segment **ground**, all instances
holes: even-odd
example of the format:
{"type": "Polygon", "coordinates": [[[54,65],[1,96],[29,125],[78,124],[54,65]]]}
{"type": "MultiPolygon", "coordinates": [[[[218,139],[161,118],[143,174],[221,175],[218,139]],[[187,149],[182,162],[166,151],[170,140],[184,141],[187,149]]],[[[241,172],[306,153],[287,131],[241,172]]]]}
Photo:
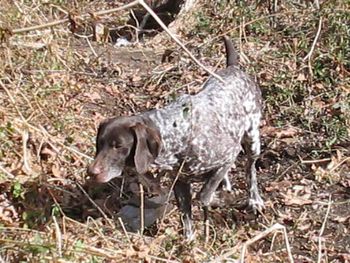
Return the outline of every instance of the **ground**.
{"type": "MultiPolygon", "coordinates": [[[[240,156],[230,175],[234,190],[224,206],[211,209],[210,234],[208,243],[204,240],[201,210],[195,205],[194,216],[197,232],[197,239],[189,243],[182,238],[178,210],[174,208],[153,226],[145,230],[144,235],[125,232],[116,215],[126,197],[120,193],[120,180],[106,185],[97,185],[87,180],[86,169],[94,155],[94,143],[98,124],[106,117],[134,114],[169,103],[181,93],[195,94],[208,77],[164,32],[154,38],[153,34],[127,47],[116,47],[112,43],[94,41],[89,37],[92,21],[75,20],[78,28],[73,35],[67,23],[48,28],[10,35],[5,28],[16,29],[62,19],[69,10],[77,15],[90,11],[102,10],[118,6],[118,2],[108,1],[71,1],[57,1],[41,3],[28,1],[1,2],[0,23],[1,55],[0,77],[0,262],[38,261],[81,262],[207,262],[234,261],[240,257],[245,243],[254,240],[245,254],[246,262],[288,262],[288,250],[281,231],[270,233],[255,241],[265,230],[277,223],[285,227],[294,262],[350,262],[350,256],[350,127],[350,60],[349,1],[210,1],[202,0],[184,23],[178,34],[182,42],[207,68],[214,69],[224,67],[225,60],[221,36],[227,35],[231,37],[240,55],[240,65],[260,84],[264,99],[264,116],[261,128],[262,138],[262,155],[257,165],[261,192],[266,202],[266,210],[257,217],[233,205],[246,197],[246,185],[244,177],[244,155],[240,156]]],[[[119,27],[129,19],[128,10],[103,16],[102,23],[119,27]]]]}

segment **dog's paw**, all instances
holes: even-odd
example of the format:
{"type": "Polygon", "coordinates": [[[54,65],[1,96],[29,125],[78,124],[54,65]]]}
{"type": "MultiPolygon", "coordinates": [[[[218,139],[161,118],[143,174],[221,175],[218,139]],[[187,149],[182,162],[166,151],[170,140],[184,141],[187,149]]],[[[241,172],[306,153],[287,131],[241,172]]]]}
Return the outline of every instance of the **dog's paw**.
{"type": "Polygon", "coordinates": [[[263,211],[265,207],[263,199],[259,196],[261,195],[258,195],[254,197],[256,198],[250,198],[248,201],[248,207],[253,210],[254,213],[262,212],[263,211]]]}
{"type": "Polygon", "coordinates": [[[192,231],[184,233],[185,235],[187,243],[188,242],[194,241],[196,239],[196,235],[195,231],[192,231]]]}
{"type": "Polygon", "coordinates": [[[215,192],[208,192],[202,191],[201,193],[200,191],[198,198],[202,206],[206,207],[210,206],[210,205],[214,199],[215,195],[215,192]]]}
{"type": "Polygon", "coordinates": [[[223,186],[223,190],[227,192],[232,192],[232,186],[230,182],[225,182],[225,184],[223,186]]]}

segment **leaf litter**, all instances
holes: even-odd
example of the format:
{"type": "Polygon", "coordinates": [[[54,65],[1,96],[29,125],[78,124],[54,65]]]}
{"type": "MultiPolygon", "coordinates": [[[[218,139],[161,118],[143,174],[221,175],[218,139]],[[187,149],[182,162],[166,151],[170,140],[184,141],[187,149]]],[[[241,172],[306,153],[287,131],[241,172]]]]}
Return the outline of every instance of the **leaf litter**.
{"type": "MultiPolygon", "coordinates": [[[[316,262],[319,251],[323,252],[325,262],[349,262],[350,241],[349,237],[349,192],[350,178],[348,141],[344,140],[343,127],[349,124],[343,116],[347,114],[349,77],[346,73],[346,63],[335,59],[334,73],[341,74],[344,83],[338,83],[330,71],[327,76],[319,65],[315,65],[316,77],[312,78],[288,43],[276,41],[272,43],[269,39],[293,38],[301,58],[308,52],[309,43],[300,35],[292,35],[286,30],[271,28],[265,20],[242,27],[244,41],[239,40],[239,31],[227,32],[228,25],[243,23],[225,15],[230,13],[229,8],[252,20],[254,15],[261,17],[268,15],[268,7],[263,4],[254,10],[230,5],[226,7],[203,0],[200,11],[195,15],[201,26],[196,34],[185,30],[181,36],[194,53],[201,57],[210,68],[222,64],[223,58],[220,40],[210,41],[210,35],[230,33],[241,52],[245,54],[244,69],[259,77],[266,104],[266,112],[262,129],[263,153],[258,165],[259,179],[267,206],[264,216],[255,219],[234,207],[235,202],[245,198],[244,156],[240,156],[232,175],[235,190],[225,207],[212,208],[212,233],[209,246],[201,237],[201,211],[194,206],[194,216],[197,226],[197,240],[192,243],[183,243],[177,210],[173,209],[161,222],[146,229],[144,236],[124,232],[122,224],[116,219],[118,213],[133,192],[117,180],[107,185],[90,184],[86,177],[86,168],[94,153],[94,142],[98,123],[106,117],[133,114],[169,103],[181,93],[196,93],[207,76],[164,36],[161,44],[152,43],[152,39],[146,39],[146,43],[117,49],[108,44],[92,43],[96,56],[85,40],[71,35],[64,26],[42,33],[48,39],[36,40],[30,35],[15,36],[19,41],[45,44],[47,48],[12,46],[1,49],[2,66],[1,80],[15,100],[14,104],[2,88],[0,99],[0,165],[7,173],[0,173],[0,244],[5,247],[0,250],[0,257],[8,261],[19,259],[53,260],[60,257],[56,238],[61,235],[63,258],[73,261],[100,259],[115,262],[126,260],[133,261],[156,262],[158,258],[165,261],[202,262],[212,260],[231,250],[235,259],[239,257],[243,244],[277,222],[286,226],[292,252],[295,262],[316,262]],[[311,102],[307,103],[308,95],[298,103],[297,85],[311,93],[311,102]],[[164,47],[173,50],[171,62],[160,63],[164,47]],[[320,232],[331,199],[330,211],[321,237],[320,232]],[[320,251],[318,242],[321,238],[323,246],[320,251]],[[53,219],[54,214],[57,219],[58,228],[53,219]],[[86,194],[77,185],[82,184],[86,194]],[[210,28],[205,27],[207,18],[210,28]]],[[[245,258],[246,262],[287,262],[288,256],[282,237],[268,235],[250,246],[245,258]]],[[[313,36],[315,29],[310,21],[315,18],[308,7],[302,8],[287,1],[279,7],[298,12],[298,19],[282,15],[271,23],[289,23],[296,28],[305,23],[300,32],[313,36]]],[[[15,21],[17,27],[25,26],[28,21],[41,22],[47,20],[39,13],[25,11],[29,19],[15,21]]],[[[45,6],[45,12],[59,16],[55,6],[45,6]]],[[[88,7],[98,6],[102,9],[105,2],[93,1],[88,7]]],[[[324,15],[330,25],[332,21],[327,15],[330,7],[326,3],[324,15]]],[[[24,10],[32,10],[30,6],[20,3],[24,10]]],[[[328,28],[324,28],[323,35],[327,37],[328,28]]],[[[322,56],[316,48],[314,56],[322,56]]],[[[327,44],[319,42],[320,50],[327,44]]],[[[163,181],[164,188],[170,183],[163,181]]]]}

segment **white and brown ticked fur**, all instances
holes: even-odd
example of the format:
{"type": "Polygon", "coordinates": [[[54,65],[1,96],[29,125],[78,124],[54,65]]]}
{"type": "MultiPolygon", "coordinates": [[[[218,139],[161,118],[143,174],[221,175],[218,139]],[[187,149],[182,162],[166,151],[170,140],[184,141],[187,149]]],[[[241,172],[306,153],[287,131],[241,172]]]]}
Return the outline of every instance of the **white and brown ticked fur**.
{"type": "Polygon", "coordinates": [[[191,219],[191,182],[204,182],[203,186],[198,196],[207,216],[207,209],[211,202],[215,191],[223,179],[226,183],[226,189],[231,190],[228,174],[243,146],[244,150],[248,157],[247,170],[247,179],[249,187],[249,205],[255,210],[260,210],[264,207],[264,203],[258,192],[255,163],[260,153],[260,139],[259,126],[261,117],[262,103],[261,91],[254,81],[244,72],[238,66],[235,52],[231,41],[226,37],[224,38],[227,55],[227,67],[216,73],[224,80],[224,84],[214,77],[210,77],[200,92],[195,95],[183,95],[174,102],[161,109],[157,109],[128,117],[117,117],[103,122],[99,128],[97,138],[97,151],[95,159],[89,168],[89,173],[95,177],[98,182],[107,182],[113,178],[121,176],[125,167],[134,167],[139,174],[144,174],[151,167],[172,171],[174,179],[179,168],[183,164],[180,176],[173,187],[181,214],[185,234],[188,239],[193,239],[193,231],[191,219]]]}

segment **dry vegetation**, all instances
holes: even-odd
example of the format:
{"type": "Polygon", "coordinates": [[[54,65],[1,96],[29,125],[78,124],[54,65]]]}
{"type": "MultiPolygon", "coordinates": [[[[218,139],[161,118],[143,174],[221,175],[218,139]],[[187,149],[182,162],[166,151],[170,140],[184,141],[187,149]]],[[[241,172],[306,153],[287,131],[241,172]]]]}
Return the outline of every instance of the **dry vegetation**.
{"type": "MultiPolygon", "coordinates": [[[[91,32],[89,19],[79,21],[76,35],[71,34],[67,23],[53,27],[9,36],[4,28],[22,28],[64,18],[70,12],[77,14],[111,8],[122,4],[115,1],[1,1],[0,8],[0,25],[1,31],[0,64],[0,262],[123,262],[192,262],[223,261],[229,252],[231,262],[239,258],[243,244],[277,222],[286,227],[294,262],[350,262],[350,143],[349,139],[350,113],[350,2],[346,0],[304,1],[212,1],[202,0],[179,35],[188,49],[210,69],[224,66],[224,58],[221,35],[230,35],[240,53],[241,66],[256,77],[263,91],[265,102],[265,115],[262,127],[263,143],[263,154],[258,164],[260,172],[259,181],[267,207],[264,215],[257,218],[231,207],[214,208],[211,213],[212,227],[209,242],[205,244],[202,236],[201,213],[198,209],[194,211],[198,232],[196,241],[189,243],[183,241],[176,208],[156,225],[146,230],[144,236],[124,232],[116,215],[125,196],[119,197],[119,181],[102,186],[86,184],[86,168],[94,154],[94,140],[98,123],[104,118],[116,115],[128,115],[163,105],[182,92],[196,93],[207,76],[164,33],[156,40],[146,36],[145,41],[126,47],[115,47],[110,43],[95,43],[89,36],[91,32]],[[166,51],[165,46],[172,52],[163,63],[162,56],[166,51]],[[314,3],[321,2],[318,10],[314,3]]],[[[289,262],[283,236],[272,233],[253,243],[249,248],[245,258],[247,262],[289,262]]],[[[245,198],[244,167],[239,165],[232,173],[235,200],[245,198]]],[[[122,27],[128,19],[128,10],[102,16],[103,23],[116,27],[122,27]]]]}

